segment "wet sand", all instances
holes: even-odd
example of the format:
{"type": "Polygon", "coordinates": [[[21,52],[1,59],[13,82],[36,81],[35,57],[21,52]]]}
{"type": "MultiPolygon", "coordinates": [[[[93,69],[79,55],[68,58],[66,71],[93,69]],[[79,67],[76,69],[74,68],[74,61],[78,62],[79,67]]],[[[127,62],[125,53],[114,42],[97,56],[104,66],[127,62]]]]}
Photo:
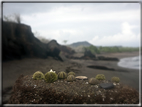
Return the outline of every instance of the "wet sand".
{"type": "MultiPolygon", "coordinates": [[[[5,62],[2,63],[2,86],[3,92],[6,92],[2,95],[4,95],[3,100],[7,100],[9,98],[11,91],[12,87],[14,84],[16,80],[21,74],[26,75],[31,75],[35,72],[37,71],[41,71],[44,73],[48,72],[51,68],[52,69],[59,72],[60,71],[75,71],[77,76],[82,75],[86,76],[89,78],[94,77],[98,74],[103,74],[105,75],[107,80],[109,80],[112,78],[110,77],[116,76],[120,78],[121,83],[128,85],[138,90],[139,88],[139,70],[131,69],[124,68],[117,66],[118,61],[102,61],[84,60],[69,60],[65,58],[64,59],[65,61],[63,62],[55,60],[54,60],[51,58],[46,59],[32,58],[27,58],[29,59],[16,60],[5,62]],[[115,71],[106,70],[94,69],[86,67],[89,65],[99,65],[109,67],[111,68],[115,68],[115,71]]],[[[138,56],[139,54],[139,52],[135,52],[129,53],[131,52],[126,52],[124,53],[117,53],[105,54],[101,54],[101,56],[106,56],[120,58],[138,56]]]]}

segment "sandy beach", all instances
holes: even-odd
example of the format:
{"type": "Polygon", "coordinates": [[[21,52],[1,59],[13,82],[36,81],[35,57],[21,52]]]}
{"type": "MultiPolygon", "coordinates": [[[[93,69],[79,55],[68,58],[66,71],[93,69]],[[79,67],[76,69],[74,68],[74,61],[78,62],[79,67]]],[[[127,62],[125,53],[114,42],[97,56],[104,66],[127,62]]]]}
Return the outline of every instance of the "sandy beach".
{"type": "MultiPolygon", "coordinates": [[[[67,60],[67,59],[63,62],[57,60],[53,60],[52,58],[45,59],[33,58],[32,59],[28,58],[29,59],[16,60],[5,62],[2,63],[2,81],[3,97],[3,101],[6,101],[9,97],[11,93],[12,86],[13,86],[17,78],[21,75],[31,75],[35,72],[37,71],[41,71],[44,73],[48,72],[51,69],[58,72],[61,71],[67,71],[65,72],[71,71],[75,72],[77,76],[84,75],[82,76],[86,76],[89,78],[94,77],[98,74],[104,74],[107,80],[109,80],[112,78],[110,77],[116,76],[120,78],[120,82],[123,84],[127,85],[136,89],[137,90],[139,90],[139,70],[123,68],[117,65],[118,61],[103,61],[85,60],[74,60],[76,59],[67,60]],[[107,70],[94,69],[86,67],[89,65],[102,65],[110,68],[114,68],[115,69],[114,71],[108,70],[107,70]]],[[[120,59],[121,58],[137,56],[139,55],[139,52],[126,52],[124,53],[119,53],[103,54],[99,55],[102,56],[115,57],[120,59]]]]}

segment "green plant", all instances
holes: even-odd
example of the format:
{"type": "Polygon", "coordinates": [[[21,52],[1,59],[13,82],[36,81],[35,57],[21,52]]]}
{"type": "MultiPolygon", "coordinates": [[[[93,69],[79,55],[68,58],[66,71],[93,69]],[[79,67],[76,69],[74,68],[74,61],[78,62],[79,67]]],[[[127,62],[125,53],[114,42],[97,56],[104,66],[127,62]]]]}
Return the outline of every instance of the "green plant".
{"type": "Polygon", "coordinates": [[[59,79],[63,79],[67,78],[67,74],[63,71],[62,71],[58,73],[58,77],[59,79]]]}
{"type": "Polygon", "coordinates": [[[73,72],[69,72],[68,75],[68,76],[71,75],[75,75],[73,76],[77,75],[73,72]]]}
{"type": "Polygon", "coordinates": [[[51,83],[57,80],[58,78],[57,74],[54,72],[47,72],[45,75],[45,80],[47,83],[51,83]]]}
{"type": "Polygon", "coordinates": [[[90,78],[88,82],[90,83],[88,84],[95,85],[99,83],[97,79],[93,78],[90,78]]]}
{"type": "Polygon", "coordinates": [[[68,83],[69,82],[72,82],[76,80],[74,75],[69,75],[67,78],[68,83]]]}
{"type": "Polygon", "coordinates": [[[112,77],[111,80],[113,82],[119,83],[120,81],[119,77],[112,77]]]}
{"type": "Polygon", "coordinates": [[[33,75],[33,77],[32,78],[36,80],[39,80],[44,79],[44,74],[40,71],[36,71],[33,75]]]}
{"type": "Polygon", "coordinates": [[[97,74],[95,78],[98,80],[105,80],[105,76],[102,74],[98,74],[98,76],[97,74]]]}

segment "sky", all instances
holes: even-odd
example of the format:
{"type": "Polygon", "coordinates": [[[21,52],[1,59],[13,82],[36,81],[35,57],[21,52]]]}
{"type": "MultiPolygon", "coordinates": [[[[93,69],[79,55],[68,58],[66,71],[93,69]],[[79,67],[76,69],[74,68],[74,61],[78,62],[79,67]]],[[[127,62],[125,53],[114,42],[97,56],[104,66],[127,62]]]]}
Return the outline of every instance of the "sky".
{"type": "Polygon", "coordinates": [[[32,29],[32,32],[35,33],[35,36],[40,36],[50,40],[53,39],[57,40],[58,43],[63,44],[64,44],[63,40],[67,40],[66,44],[70,44],[76,42],[83,41],[87,41],[92,44],[96,46],[117,46],[138,47],[140,44],[140,10],[140,4],[138,3],[3,3],[3,15],[8,16],[16,13],[20,14],[22,20],[21,22],[25,24],[30,25],[32,29]]]}

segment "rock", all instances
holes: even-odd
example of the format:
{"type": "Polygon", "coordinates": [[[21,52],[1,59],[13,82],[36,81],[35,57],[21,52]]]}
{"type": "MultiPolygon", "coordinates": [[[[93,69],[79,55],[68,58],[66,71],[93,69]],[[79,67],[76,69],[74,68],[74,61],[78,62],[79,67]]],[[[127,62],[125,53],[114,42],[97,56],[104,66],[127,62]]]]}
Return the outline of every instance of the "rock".
{"type": "Polygon", "coordinates": [[[84,80],[89,79],[85,76],[77,76],[76,79],[79,79],[84,80]]]}
{"type": "Polygon", "coordinates": [[[114,88],[114,87],[113,83],[100,83],[100,87],[104,88],[105,89],[109,89],[114,88]]]}
{"type": "Polygon", "coordinates": [[[115,71],[115,69],[113,68],[109,68],[105,66],[95,65],[91,65],[87,66],[87,67],[95,69],[99,69],[108,70],[115,71]]]}
{"type": "Polygon", "coordinates": [[[84,53],[84,54],[85,55],[80,58],[87,59],[96,59],[96,57],[90,50],[86,50],[84,53]]]}
{"type": "Polygon", "coordinates": [[[61,57],[59,55],[61,51],[67,54],[74,54],[75,52],[75,51],[68,47],[58,44],[56,40],[52,40],[46,44],[41,42],[41,41],[36,38],[32,32],[31,27],[27,25],[23,24],[13,23],[15,22],[9,22],[3,21],[2,23],[3,27],[2,32],[2,60],[5,61],[17,59],[28,58],[36,58],[34,57],[43,58],[48,58],[49,56],[55,58],[55,59],[63,61],[61,57]]]}
{"type": "Polygon", "coordinates": [[[103,60],[112,61],[119,61],[119,59],[117,58],[110,57],[99,56],[97,57],[99,60],[103,60]]]}

